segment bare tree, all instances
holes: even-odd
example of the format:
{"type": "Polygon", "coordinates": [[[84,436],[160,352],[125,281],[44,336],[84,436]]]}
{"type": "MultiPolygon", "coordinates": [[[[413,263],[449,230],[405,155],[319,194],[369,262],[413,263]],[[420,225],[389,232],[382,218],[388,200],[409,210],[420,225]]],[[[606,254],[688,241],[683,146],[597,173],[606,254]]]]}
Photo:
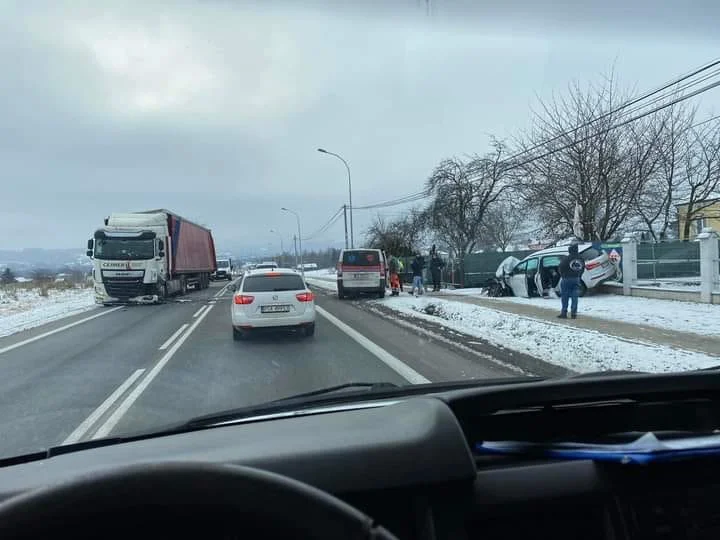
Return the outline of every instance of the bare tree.
{"type": "Polygon", "coordinates": [[[654,166],[649,172],[650,176],[637,193],[635,203],[638,217],[650,234],[654,242],[666,237],[674,216],[674,207],[683,178],[682,167],[689,148],[690,128],[695,118],[696,108],[688,108],[681,105],[672,107],[653,115],[651,122],[644,126],[648,131],[644,134],[635,128],[636,139],[642,147],[643,140],[655,139],[654,166]]]}
{"type": "Polygon", "coordinates": [[[521,206],[513,203],[510,199],[503,198],[503,200],[499,200],[487,210],[482,227],[482,236],[484,241],[492,246],[500,249],[504,252],[508,247],[516,238],[527,221],[527,214],[521,206]]]}
{"type": "Polygon", "coordinates": [[[617,107],[627,99],[627,94],[620,92],[611,74],[598,85],[591,85],[584,89],[577,84],[570,87],[567,95],[540,103],[541,111],[534,114],[534,125],[532,131],[520,144],[520,149],[528,152],[519,156],[511,166],[522,171],[523,195],[528,206],[534,208],[548,233],[561,234],[571,231],[576,203],[582,208],[580,218],[584,240],[611,238],[624,224],[633,211],[637,193],[648,180],[653,170],[653,139],[645,137],[642,146],[636,146],[638,131],[627,126],[617,127],[624,114],[617,107]]]}
{"type": "Polygon", "coordinates": [[[422,239],[424,228],[424,217],[421,212],[416,209],[412,209],[406,214],[396,220],[388,220],[379,215],[374,220],[365,233],[366,244],[370,247],[384,250],[388,253],[399,256],[409,256],[416,252],[422,239]]]}
{"type": "Polygon", "coordinates": [[[465,161],[456,158],[443,160],[428,179],[427,186],[434,199],[425,212],[425,220],[428,227],[449,246],[462,267],[465,255],[472,251],[480,238],[485,217],[487,212],[509,186],[508,175],[503,161],[505,146],[500,142],[494,140],[492,153],[465,161]]]}
{"type": "Polygon", "coordinates": [[[682,236],[689,239],[692,222],[702,216],[704,211],[717,200],[717,194],[720,187],[720,122],[716,120],[712,122],[706,122],[700,126],[694,127],[689,130],[689,142],[688,150],[684,155],[681,191],[683,198],[683,203],[687,204],[682,236]]]}

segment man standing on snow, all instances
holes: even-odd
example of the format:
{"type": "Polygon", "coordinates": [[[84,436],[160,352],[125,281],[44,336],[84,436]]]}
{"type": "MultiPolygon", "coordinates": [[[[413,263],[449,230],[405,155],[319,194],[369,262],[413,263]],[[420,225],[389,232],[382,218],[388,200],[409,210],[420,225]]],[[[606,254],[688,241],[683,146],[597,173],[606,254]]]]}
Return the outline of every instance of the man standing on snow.
{"type": "Polygon", "coordinates": [[[425,264],[424,258],[419,252],[411,264],[411,268],[413,273],[413,280],[411,294],[415,295],[416,287],[417,289],[417,294],[424,295],[423,271],[425,264]]]}
{"type": "Polygon", "coordinates": [[[569,300],[571,301],[571,316],[574,320],[577,315],[579,290],[581,278],[585,269],[585,263],[578,253],[578,244],[571,244],[568,249],[568,255],[563,258],[559,266],[559,271],[561,278],[560,286],[561,288],[561,312],[558,317],[566,320],[569,300]]]}
{"type": "Polygon", "coordinates": [[[439,292],[441,289],[441,271],[445,264],[439,255],[434,251],[431,256],[430,267],[433,284],[433,292],[439,292]]]}

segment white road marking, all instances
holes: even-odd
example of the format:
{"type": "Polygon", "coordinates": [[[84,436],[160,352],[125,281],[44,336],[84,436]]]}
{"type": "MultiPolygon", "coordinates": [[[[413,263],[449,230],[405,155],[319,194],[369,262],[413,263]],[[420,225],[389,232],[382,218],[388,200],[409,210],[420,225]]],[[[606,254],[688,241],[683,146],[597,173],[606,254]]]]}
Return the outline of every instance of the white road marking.
{"type": "Polygon", "coordinates": [[[174,340],[181,334],[183,330],[188,327],[188,323],[185,323],[174,333],[160,346],[158,350],[163,350],[167,349],[174,340]]]}
{"type": "Polygon", "coordinates": [[[234,283],[234,280],[233,280],[221,288],[214,296],[214,298],[217,298],[221,296],[225,292],[228,287],[234,283]]]}
{"type": "Polygon", "coordinates": [[[101,313],[88,317],[82,319],[55,329],[27,339],[6,347],[0,349],[0,354],[4,353],[55,334],[89,321],[103,316],[121,309],[125,306],[118,306],[118,307],[102,311],[101,313]]]}
{"type": "MultiPolygon", "coordinates": [[[[410,322],[399,317],[394,317],[393,323],[406,328],[414,332],[418,332],[426,335],[436,340],[476,356],[480,357],[505,369],[525,375],[534,375],[517,366],[500,360],[491,355],[466,346],[457,340],[453,340],[422,327],[415,325],[410,322]]],[[[380,317],[388,318],[386,314],[375,308],[369,307],[368,311],[376,314],[380,317]]],[[[469,341],[467,343],[479,345],[483,345],[483,342],[469,341]]]]}
{"type": "Polygon", "coordinates": [[[431,381],[391,354],[379,346],[321,307],[317,306],[315,308],[317,312],[366,349],[404,378],[411,383],[416,384],[429,383],[431,381]]]}
{"type": "Polygon", "coordinates": [[[63,441],[63,445],[75,443],[81,439],[82,437],[102,416],[127,390],[145,371],[145,369],[138,369],[124,382],[95,410],[63,441]]]}
{"type": "Polygon", "coordinates": [[[204,305],[193,314],[192,318],[196,318],[209,306],[205,305],[204,305]]]}
{"type": "Polygon", "coordinates": [[[96,439],[104,437],[112,430],[127,412],[129,409],[157,376],[177,351],[197,327],[213,308],[213,306],[208,306],[208,309],[202,313],[188,329],[186,332],[181,335],[164,355],[129,394],[100,428],[95,433],[91,438],[96,439]]]}

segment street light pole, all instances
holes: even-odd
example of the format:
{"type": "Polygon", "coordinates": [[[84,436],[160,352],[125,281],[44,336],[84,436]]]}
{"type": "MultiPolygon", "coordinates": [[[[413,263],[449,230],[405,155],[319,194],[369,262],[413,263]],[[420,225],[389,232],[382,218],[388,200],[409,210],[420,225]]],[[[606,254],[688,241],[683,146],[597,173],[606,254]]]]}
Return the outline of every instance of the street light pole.
{"type": "Polygon", "coordinates": [[[282,265],[284,254],[283,239],[282,235],[279,231],[272,229],[269,232],[277,234],[280,240],[280,249],[281,247],[279,264],[282,268],[282,265]]]}
{"type": "Polygon", "coordinates": [[[297,236],[298,241],[299,245],[299,255],[301,272],[304,278],[304,273],[302,245],[302,234],[301,230],[300,217],[298,213],[290,209],[283,207],[281,210],[294,214],[296,218],[298,231],[297,236]]]}
{"type": "Polygon", "coordinates": [[[350,220],[350,247],[354,249],[354,239],[353,216],[352,194],[351,179],[351,175],[349,166],[346,160],[341,156],[335,153],[326,150],[322,148],[318,148],[317,151],[326,154],[331,155],[337,158],[342,161],[346,168],[348,179],[349,208],[350,220]]]}

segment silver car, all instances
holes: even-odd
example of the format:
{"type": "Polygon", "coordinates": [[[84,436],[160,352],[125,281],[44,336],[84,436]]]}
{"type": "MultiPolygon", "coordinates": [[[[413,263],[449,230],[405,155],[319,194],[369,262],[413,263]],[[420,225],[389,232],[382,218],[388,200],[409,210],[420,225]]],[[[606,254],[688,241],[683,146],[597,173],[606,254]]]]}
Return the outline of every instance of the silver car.
{"type": "MultiPolygon", "coordinates": [[[[558,293],[560,277],[558,268],[563,256],[568,256],[568,244],[549,248],[533,253],[518,263],[504,279],[508,286],[512,289],[514,296],[524,297],[541,296],[553,288],[558,293]]],[[[581,258],[585,261],[586,269],[581,278],[580,297],[589,290],[608,280],[615,278],[619,273],[618,267],[610,260],[607,253],[594,247],[591,243],[578,244],[578,251],[581,258]]]]}

